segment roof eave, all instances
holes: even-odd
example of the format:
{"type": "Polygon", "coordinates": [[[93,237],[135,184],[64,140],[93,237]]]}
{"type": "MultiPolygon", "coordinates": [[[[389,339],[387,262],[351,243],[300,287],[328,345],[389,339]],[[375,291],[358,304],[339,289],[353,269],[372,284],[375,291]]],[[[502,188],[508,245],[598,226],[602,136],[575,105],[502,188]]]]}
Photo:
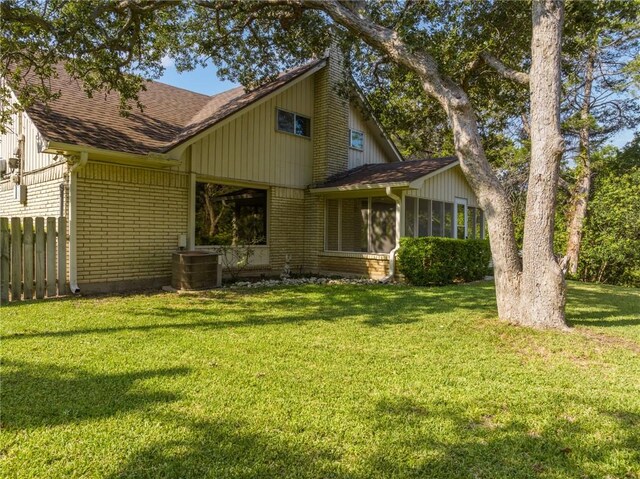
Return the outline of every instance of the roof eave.
{"type": "Polygon", "coordinates": [[[401,188],[403,189],[410,188],[410,182],[387,182],[385,183],[376,183],[360,184],[331,187],[310,188],[309,191],[315,194],[323,194],[347,192],[378,190],[383,190],[388,187],[393,188],[401,188]]]}
{"type": "Polygon", "coordinates": [[[182,161],[174,158],[168,154],[152,152],[145,154],[130,153],[111,150],[76,144],[52,141],[48,141],[42,151],[44,153],[69,155],[78,154],[82,152],[88,153],[92,158],[116,163],[129,164],[141,166],[166,167],[178,166],[182,161]]]}

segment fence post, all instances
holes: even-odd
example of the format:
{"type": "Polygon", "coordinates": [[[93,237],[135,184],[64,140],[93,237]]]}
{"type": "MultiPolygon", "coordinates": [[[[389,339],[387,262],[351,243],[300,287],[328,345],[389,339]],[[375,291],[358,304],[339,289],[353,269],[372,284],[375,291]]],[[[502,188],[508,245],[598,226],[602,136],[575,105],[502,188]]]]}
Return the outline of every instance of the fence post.
{"type": "Polygon", "coordinates": [[[33,299],[34,260],[33,218],[27,217],[23,219],[23,280],[24,284],[23,291],[24,299],[29,300],[33,299]]]}
{"type": "Polygon", "coordinates": [[[52,217],[48,217],[46,220],[46,269],[47,297],[55,297],[57,292],[56,283],[56,218],[52,217]]]}
{"type": "Polygon", "coordinates": [[[20,218],[14,217],[11,220],[11,301],[20,301],[22,294],[22,235],[20,218]]]}
{"type": "Polygon", "coordinates": [[[9,299],[10,263],[10,247],[9,220],[5,217],[1,217],[0,220],[0,304],[4,304],[8,303],[9,299]]]}
{"type": "Polygon", "coordinates": [[[66,222],[64,217],[59,217],[58,220],[58,289],[58,295],[64,295],[66,292],[66,222]]]}
{"type": "Polygon", "coordinates": [[[43,299],[45,295],[45,240],[44,217],[36,217],[35,220],[35,291],[36,299],[43,299]]]}

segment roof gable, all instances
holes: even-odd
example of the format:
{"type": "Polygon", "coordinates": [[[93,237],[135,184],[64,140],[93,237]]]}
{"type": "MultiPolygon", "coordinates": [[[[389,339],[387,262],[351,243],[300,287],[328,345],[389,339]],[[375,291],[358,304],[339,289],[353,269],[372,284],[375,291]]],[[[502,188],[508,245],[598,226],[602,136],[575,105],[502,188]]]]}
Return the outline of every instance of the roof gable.
{"type": "Polygon", "coordinates": [[[241,86],[212,96],[200,94],[158,82],[150,81],[139,95],[144,110],[134,110],[124,117],[120,113],[119,105],[120,97],[116,92],[106,93],[94,93],[92,97],[87,96],[78,80],[71,78],[61,66],[57,68],[57,77],[51,79],[52,91],[60,91],[61,96],[47,105],[37,104],[28,108],[27,113],[45,139],[49,142],[82,146],[139,155],[165,153],[257,101],[283,88],[291,82],[316,68],[324,67],[324,59],[313,61],[283,73],[273,81],[247,92],[241,86]]]}

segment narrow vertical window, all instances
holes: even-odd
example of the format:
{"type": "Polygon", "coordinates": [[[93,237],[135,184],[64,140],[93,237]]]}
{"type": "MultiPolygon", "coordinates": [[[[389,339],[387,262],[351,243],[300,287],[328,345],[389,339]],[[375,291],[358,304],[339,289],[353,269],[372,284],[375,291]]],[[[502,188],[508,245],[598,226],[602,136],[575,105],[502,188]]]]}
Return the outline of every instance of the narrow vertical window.
{"type": "Polygon", "coordinates": [[[468,238],[472,239],[479,238],[476,234],[476,207],[468,207],[468,224],[467,226],[468,238]]]}
{"type": "Polygon", "coordinates": [[[417,199],[413,197],[407,196],[405,198],[405,236],[409,237],[413,237],[417,236],[416,233],[415,222],[416,224],[416,215],[417,199]]]}
{"type": "Polygon", "coordinates": [[[455,224],[454,219],[454,207],[453,203],[444,203],[444,232],[443,236],[445,237],[454,238],[454,228],[455,224]]]}
{"type": "Polygon", "coordinates": [[[420,198],[419,203],[418,231],[419,236],[430,236],[430,229],[431,207],[431,200],[424,199],[420,198]]]}
{"type": "Polygon", "coordinates": [[[354,149],[361,150],[361,152],[364,148],[364,133],[360,131],[349,129],[350,139],[350,147],[354,149]]]}
{"type": "Polygon", "coordinates": [[[439,237],[444,236],[444,231],[443,227],[444,223],[444,204],[439,201],[432,201],[432,235],[439,237]]]}

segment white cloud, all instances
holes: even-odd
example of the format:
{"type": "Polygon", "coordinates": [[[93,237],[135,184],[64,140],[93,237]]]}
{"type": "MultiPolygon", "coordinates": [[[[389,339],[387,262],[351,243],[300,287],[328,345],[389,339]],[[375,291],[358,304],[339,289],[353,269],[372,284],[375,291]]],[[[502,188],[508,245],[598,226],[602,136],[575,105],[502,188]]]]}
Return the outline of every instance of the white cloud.
{"type": "Polygon", "coordinates": [[[164,55],[161,60],[161,65],[165,68],[170,68],[174,67],[175,63],[174,59],[167,55],[164,55]]]}

